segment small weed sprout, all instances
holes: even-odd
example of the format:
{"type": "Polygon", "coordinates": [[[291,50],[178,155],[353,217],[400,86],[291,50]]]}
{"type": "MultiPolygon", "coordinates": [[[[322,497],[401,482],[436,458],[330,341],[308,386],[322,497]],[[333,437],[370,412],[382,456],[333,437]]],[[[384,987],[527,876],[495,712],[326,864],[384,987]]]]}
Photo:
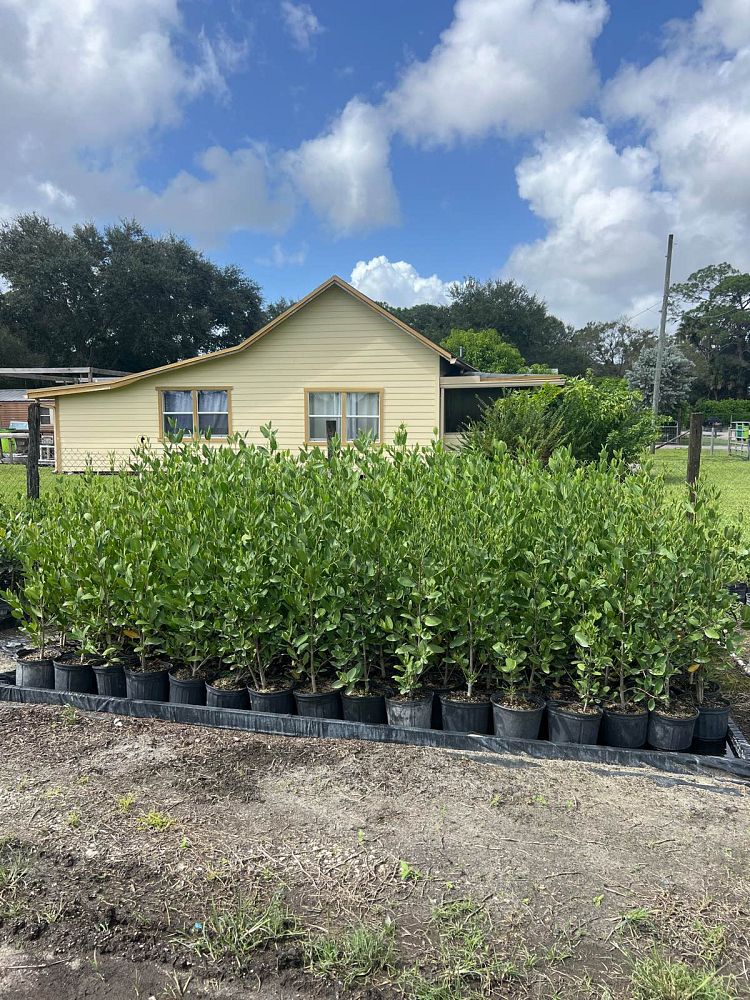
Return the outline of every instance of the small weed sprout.
{"type": "Polygon", "coordinates": [[[75,707],[69,704],[65,704],[60,711],[60,717],[62,722],[66,727],[70,727],[78,725],[83,720],[75,707]]]}
{"type": "Polygon", "coordinates": [[[404,881],[418,881],[423,880],[426,876],[418,869],[414,867],[408,862],[402,859],[399,865],[399,872],[400,878],[404,881]]]}
{"type": "Polygon", "coordinates": [[[79,828],[81,824],[81,818],[80,813],[76,810],[71,810],[67,815],[66,820],[67,824],[70,828],[75,829],[79,828]]]}
{"type": "Polygon", "coordinates": [[[136,800],[136,796],[132,793],[127,793],[117,798],[116,803],[118,810],[123,814],[128,814],[136,800]]]}
{"type": "Polygon", "coordinates": [[[138,817],[136,822],[139,829],[144,830],[149,830],[157,832],[163,832],[170,828],[174,823],[174,819],[167,814],[152,809],[138,817]]]}

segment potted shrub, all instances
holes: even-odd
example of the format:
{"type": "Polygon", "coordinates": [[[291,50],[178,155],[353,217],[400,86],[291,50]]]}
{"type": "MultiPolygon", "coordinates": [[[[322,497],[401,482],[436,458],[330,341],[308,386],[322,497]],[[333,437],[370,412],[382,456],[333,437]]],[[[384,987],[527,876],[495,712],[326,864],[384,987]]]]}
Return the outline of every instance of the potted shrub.
{"type": "MultiPolygon", "coordinates": [[[[495,603],[499,596],[495,591],[496,578],[488,569],[494,565],[493,556],[487,552],[486,543],[480,546],[473,532],[474,527],[465,521],[449,535],[444,534],[449,527],[441,525],[441,567],[444,581],[440,590],[451,597],[444,602],[444,612],[451,637],[447,656],[458,668],[465,682],[462,690],[441,692],[442,728],[447,731],[486,734],[490,732],[492,707],[487,689],[488,660],[495,603]]],[[[443,626],[442,618],[433,617],[430,624],[434,629],[443,626]]]]}
{"type": "Polygon", "coordinates": [[[334,687],[340,690],[341,695],[343,719],[347,721],[370,724],[385,724],[387,720],[385,701],[385,696],[381,693],[373,690],[371,684],[371,658],[368,654],[367,644],[363,641],[354,652],[358,654],[354,663],[340,652],[338,658],[334,650],[334,660],[344,661],[338,669],[334,687]]]}
{"type": "Polygon", "coordinates": [[[54,660],[55,690],[92,694],[97,692],[96,679],[93,668],[104,664],[104,658],[95,652],[96,644],[93,640],[92,627],[84,624],[78,627],[72,626],[71,635],[78,644],[78,648],[61,654],[54,660]]]}
{"type": "Polygon", "coordinates": [[[653,749],[669,751],[683,751],[689,749],[693,741],[698,712],[694,705],[684,698],[672,695],[672,682],[679,672],[672,663],[669,650],[660,650],[650,662],[643,679],[644,687],[647,693],[649,710],[648,743],[653,749]]]}
{"type": "Polygon", "coordinates": [[[573,743],[593,745],[597,743],[602,714],[602,708],[595,702],[602,689],[601,679],[603,664],[595,653],[591,653],[587,637],[577,632],[575,638],[579,651],[574,663],[576,671],[572,684],[576,694],[576,700],[547,703],[549,740],[554,743],[573,743]]]}
{"type": "Polygon", "coordinates": [[[415,578],[404,575],[397,581],[401,592],[403,610],[396,620],[386,618],[383,623],[395,648],[396,660],[393,671],[393,681],[397,691],[386,698],[387,719],[390,726],[429,729],[432,717],[432,693],[424,690],[423,677],[427,668],[443,650],[434,640],[434,632],[441,622],[428,611],[440,599],[435,580],[427,574],[426,559],[421,559],[415,565],[415,578]]]}
{"type": "Polygon", "coordinates": [[[642,702],[644,693],[638,685],[638,633],[645,623],[636,619],[636,635],[631,630],[631,622],[624,612],[605,599],[605,612],[594,611],[580,625],[575,638],[582,651],[582,658],[600,664],[603,672],[602,691],[604,701],[601,731],[602,742],[611,747],[635,749],[646,745],[649,714],[642,702]]]}
{"type": "Polygon", "coordinates": [[[346,553],[332,509],[331,494],[334,484],[330,482],[327,463],[320,453],[308,455],[304,477],[300,477],[295,505],[290,508],[291,523],[287,520],[283,537],[284,561],[282,573],[282,594],[286,614],[281,634],[293,666],[295,704],[298,715],[332,719],[342,719],[341,696],[326,668],[329,662],[328,636],[338,628],[346,593],[339,575],[339,562],[344,563],[346,553]]]}
{"type": "Polygon", "coordinates": [[[136,546],[137,540],[133,538],[132,558],[124,560],[123,580],[130,594],[123,610],[127,618],[122,634],[133,641],[133,651],[136,657],[124,664],[127,697],[131,699],[163,702],[169,700],[169,669],[171,665],[163,656],[160,649],[161,629],[164,613],[163,592],[159,586],[157,574],[151,570],[158,564],[161,547],[154,541],[140,537],[141,551],[136,546]]]}
{"type": "Polygon", "coordinates": [[[283,621],[278,575],[275,560],[281,540],[269,526],[267,510],[250,500],[252,514],[246,522],[239,548],[226,572],[221,593],[224,612],[219,625],[221,661],[231,667],[231,672],[224,675],[228,684],[231,677],[244,677],[250,706],[253,711],[280,714],[295,714],[291,681],[274,667],[280,643],[274,638],[283,621]]]}
{"type": "Polygon", "coordinates": [[[690,681],[692,696],[699,712],[693,737],[702,744],[724,745],[727,736],[730,708],[728,700],[722,696],[719,683],[707,684],[707,677],[712,674],[716,676],[720,674],[721,667],[728,657],[733,618],[727,614],[723,615],[719,612],[715,616],[717,624],[700,627],[700,620],[694,615],[687,622],[695,627],[689,638],[692,648],[693,661],[687,670],[690,681]]]}
{"type": "Polygon", "coordinates": [[[19,649],[17,655],[16,686],[54,689],[55,683],[53,658],[60,653],[53,643],[55,599],[54,591],[60,568],[52,539],[46,540],[44,530],[40,524],[30,521],[20,527],[22,538],[20,542],[22,557],[23,583],[17,591],[5,591],[4,596],[11,608],[14,617],[21,622],[21,630],[32,640],[33,646],[19,649]]]}
{"type": "Polygon", "coordinates": [[[524,650],[516,650],[511,653],[505,643],[496,643],[493,648],[498,655],[496,663],[501,676],[502,684],[501,689],[492,695],[492,705],[495,736],[507,739],[523,739],[534,740],[538,739],[545,708],[545,698],[530,689],[530,679],[525,668],[527,655],[524,650]]]}

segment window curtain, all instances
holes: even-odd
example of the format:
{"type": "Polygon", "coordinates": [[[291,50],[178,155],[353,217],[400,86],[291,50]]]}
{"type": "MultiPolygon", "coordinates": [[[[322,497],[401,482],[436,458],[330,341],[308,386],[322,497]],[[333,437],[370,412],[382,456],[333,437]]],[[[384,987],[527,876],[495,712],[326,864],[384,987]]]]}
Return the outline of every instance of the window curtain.
{"type": "Polygon", "coordinates": [[[206,433],[210,431],[212,435],[224,436],[228,435],[228,405],[227,392],[223,390],[198,390],[198,415],[199,433],[206,433]]]}
{"type": "Polygon", "coordinates": [[[347,396],[347,440],[354,440],[362,433],[366,433],[376,439],[380,438],[379,419],[380,393],[356,392],[349,392],[347,396]]]}
{"type": "Polygon", "coordinates": [[[336,434],[341,437],[341,394],[337,392],[309,392],[308,397],[309,419],[308,438],[312,441],[326,441],[326,424],[328,420],[335,420],[336,426],[336,434]]]}

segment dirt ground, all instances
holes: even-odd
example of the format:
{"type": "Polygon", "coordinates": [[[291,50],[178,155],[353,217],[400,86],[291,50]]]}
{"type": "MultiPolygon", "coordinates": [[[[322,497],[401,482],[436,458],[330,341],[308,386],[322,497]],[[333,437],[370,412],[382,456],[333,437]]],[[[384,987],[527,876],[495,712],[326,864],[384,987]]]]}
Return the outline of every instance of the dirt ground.
{"type": "Polygon", "coordinates": [[[259,996],[263,1000],[346,995],[344,986],[313,968],[296,938],[270,944],[242,963],[230,947],[213,959],[197,955],[189,942],[219,913],[233,913],[240,899],[283,899],[308,937],[337,933],[363,922],[393,927],[397,968],[353,985],[369,998],[395,996],[401,970],[418,967],[428,980],[438,963],[434,916],[440,907],[469,900],[486,915],[486,937],[508,971],[480,995],[503,997],[626,997],[633,961],[652,950],[735,977],[730,996],[750,996],[746,963],[750,933],[750,786],[728,780],[668,776],[654,771],[498,758],[420,748],[236,734],[150,721],[91,716],[45,706],[0,705],[0,997],[41,1000],[259,996]]]}

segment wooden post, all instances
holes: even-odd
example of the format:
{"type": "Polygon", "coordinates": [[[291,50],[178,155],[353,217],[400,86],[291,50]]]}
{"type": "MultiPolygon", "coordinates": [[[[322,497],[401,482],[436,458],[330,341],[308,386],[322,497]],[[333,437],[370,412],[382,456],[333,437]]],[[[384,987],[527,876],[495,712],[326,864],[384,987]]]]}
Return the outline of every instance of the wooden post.
{"type": "Polygon", "coordinates": [[[28,413],[28,441],[27,464],[27,498],[32,499],[39,499],[39,467],[40,445],[40,404],[36,401],[29,404],[28,413]]]}
{"type": "MultiPolygon", "coordinates": [[[[700,472],[703,412],[693,412],[690,416],[690,428],[688,458],[687,475],[687,482],[692,488],[697,480],[700,472]]],[[[695,491],[691,489],[691,496],[694,501],[695,498],[695,491]]]]}
{"type": "Polygon", "coordinates": [[[716,431],[716,425],[712,424],[711,450],[711,454],[713,457],[715,448],[716,436],[717,436],[716,431]]]}

